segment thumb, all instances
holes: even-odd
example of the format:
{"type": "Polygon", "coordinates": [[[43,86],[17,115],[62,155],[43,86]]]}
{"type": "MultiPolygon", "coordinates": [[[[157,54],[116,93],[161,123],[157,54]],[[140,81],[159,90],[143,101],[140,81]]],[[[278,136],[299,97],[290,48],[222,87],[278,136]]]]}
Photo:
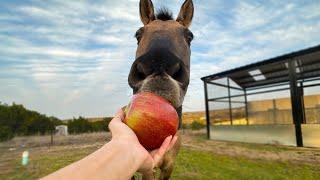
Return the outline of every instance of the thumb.
{"type": "Polygon", "coordinates": [[[119,109],[112,120],[109,122],[108,126],[111,132],[115,130],[116,129],[117,129],[118,124],[123,122],[120,122],[124,120],[124,111],[123,113],[122,109],[119,109]]]}
{"type": "Polygon", "coordinates": [[[118,121],[123,121],[125,117],[125,114],[123,110],[121,109],[119,109],[115,115],[113,119],[113,120],[118,121]]]}

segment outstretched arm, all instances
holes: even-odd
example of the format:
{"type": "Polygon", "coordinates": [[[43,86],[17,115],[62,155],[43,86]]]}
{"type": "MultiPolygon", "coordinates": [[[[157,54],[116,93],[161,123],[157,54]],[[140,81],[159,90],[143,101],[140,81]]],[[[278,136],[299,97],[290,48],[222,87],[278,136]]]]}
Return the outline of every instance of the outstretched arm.
{"type": "Polygon", "coordinates": [[[114,119],[110,122],[109,127],[112,134],[112,140],[93,153],[84,158],[45,177],[42,179],[57,179],[61,180],[66,179],[130,179],[136,171],[149,171],[156,167],[166,152],[173,146],[177,139],[177,137],[170,136],[165,139],[162,145],[159,149],[149,152],[141,145],[133,131],[126,125],[122,121],[124,117],[122,110],[119,110],[114,119]]]}

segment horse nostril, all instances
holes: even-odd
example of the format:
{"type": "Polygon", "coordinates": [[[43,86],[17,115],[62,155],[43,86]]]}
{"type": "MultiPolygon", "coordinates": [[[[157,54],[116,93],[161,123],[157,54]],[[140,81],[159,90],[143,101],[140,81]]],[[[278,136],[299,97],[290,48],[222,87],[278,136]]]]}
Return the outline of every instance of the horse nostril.
{"type": "Polygon", "coordinates": [[[178,71],[179,73],[179,71],[181,67],[179,63],[177,63],[175,64],[169,68],[168,67],[167,74],[173,77],[178,71]]]}
{"type": "Polygon", "coordinates": [[[140,62],[139,65],[138,63],[136,67],[137,73],[136,72],[137,79],[142,80],[143,80],[147,77],[147,73],[146,73],[144,68],[142,64],[140,62]]]}
{"type": "Polygon", "coordinates": [[[178,81],[181,81],[183,77],[183,69],[180,64],[179,62],[177,65],[176,63],[175,67],[174,65],[170,74],[172,78],[178,81]]]}
{"type": "Polygon", "coordinates": [[[131,68],[128,78],[128,82],[131,88],[132,87],[134,91],[135,93],[139,88],[140,87],[142,82],[147,76],[145,73],[143,66],[139,63],[135,63],[131,68]]]}

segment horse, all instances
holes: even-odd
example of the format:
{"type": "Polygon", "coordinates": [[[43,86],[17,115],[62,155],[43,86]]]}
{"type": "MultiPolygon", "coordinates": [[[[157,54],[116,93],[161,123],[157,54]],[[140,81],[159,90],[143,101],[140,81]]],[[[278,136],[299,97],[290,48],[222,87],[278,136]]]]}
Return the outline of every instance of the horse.
{"type": "MultiPolygon", "coordinates": [[[[136,31],[135,36],[137,40],[137,45],[136,56],[129,73],[128,80],[128,84],[132,89],[134,94],[141,92],[152,92],[168,100],[175,108],[179,116],[179,127],[181,126],[182,110],[182,104],[189,84],[190,74],[190,60],[191,50],[190,48],[193,35],[189,28],[193,19],[194,8],[192,0],[185,0],[175,21],[171,12],[165,8],[161,8],[155,15],[154,7],[151,0],[140,0],[139,5],[140,16],[143,26],[136,31]]],[[[172,149],[166,153],[162,161],[158,166],[160,173],[159,179],[169,179],[174,167],[174,163],[181,144],[181,138],[178,134],[178,140],[172,149]]],[[[155,179],[154,171],[142,175],[142,179],[155,179]]]]}

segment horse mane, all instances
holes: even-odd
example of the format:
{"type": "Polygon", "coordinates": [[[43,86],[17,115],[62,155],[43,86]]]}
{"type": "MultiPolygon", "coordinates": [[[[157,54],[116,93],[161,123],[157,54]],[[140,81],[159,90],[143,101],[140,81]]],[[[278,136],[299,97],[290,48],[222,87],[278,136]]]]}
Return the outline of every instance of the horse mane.
{"type": "Polygon", "coordinates": [[[173,20],[173,17],[172,12],[165,7],[160,8],[157,12],[156,17],[156,19],[163,20],[161,21],[173,20]]]}

